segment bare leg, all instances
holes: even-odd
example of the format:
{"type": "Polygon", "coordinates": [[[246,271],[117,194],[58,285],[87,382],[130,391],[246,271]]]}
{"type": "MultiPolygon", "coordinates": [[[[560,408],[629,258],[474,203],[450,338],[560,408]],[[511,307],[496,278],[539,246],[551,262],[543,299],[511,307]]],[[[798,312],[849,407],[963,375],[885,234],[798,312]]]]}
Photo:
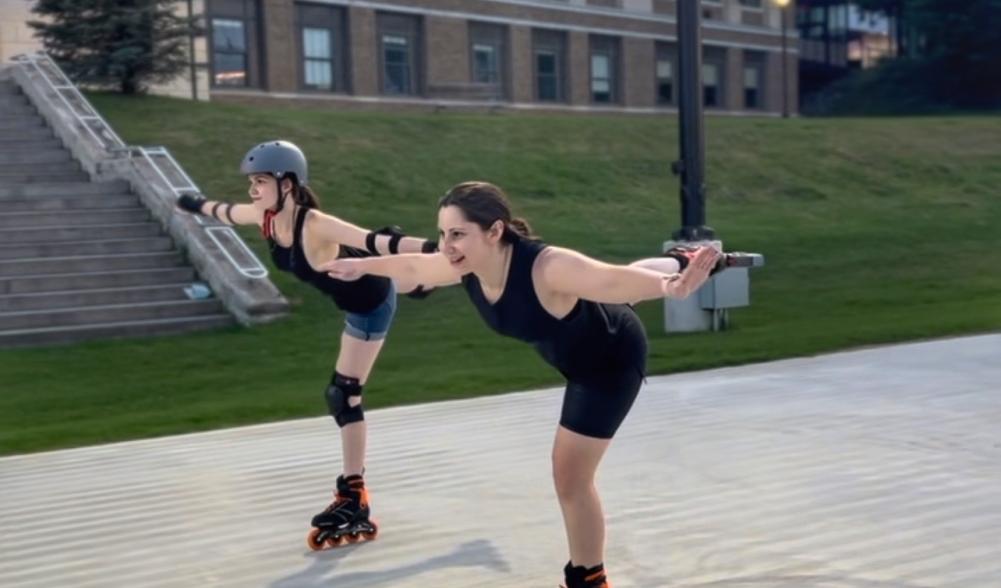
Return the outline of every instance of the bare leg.
{"type": "Polygon", "coordinates": [[[561,426],[557,431],[552,457],[554,481],[567,532],[571,562],[576,566],[591,567],[603,562],[605,533],[605,522],[600,500],[595,485],[596,470],[610,443],[609,439],[594,438],[575,433],[561,426]]]}
{"type": "MultiPolygon", "coordinates": [[[[364,386],[385,340],[364,341],[342,332],[340,351],[335,368],[341,375],[358,379],[360,384],[364,386]]],[[[357,474],[362,475],[366,453],[367,423],[363,420],[344,426],[341,431],[343,462],[343,475],[348,476],[357,474]]],[[[348,398],[350,406],[357,406],[363,399],[358,396],[353,396],[348,398]]]]}

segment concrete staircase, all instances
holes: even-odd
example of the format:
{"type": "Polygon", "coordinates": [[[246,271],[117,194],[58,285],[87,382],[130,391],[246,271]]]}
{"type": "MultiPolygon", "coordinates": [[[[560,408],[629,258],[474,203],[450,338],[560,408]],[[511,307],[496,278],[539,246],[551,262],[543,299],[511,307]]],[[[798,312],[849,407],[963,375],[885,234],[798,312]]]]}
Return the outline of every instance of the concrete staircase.
{"type": "Polygon", "coordinates": [[[197,279],[193,270],[125,182],[93,182],[54,135],[20,89],[11,81],[0,80],[0,347],[67,343],[99,338],[143,336],[185,332],[234,324],[234,320],[218,299],[189,300],[182,289],[197,279]]]}

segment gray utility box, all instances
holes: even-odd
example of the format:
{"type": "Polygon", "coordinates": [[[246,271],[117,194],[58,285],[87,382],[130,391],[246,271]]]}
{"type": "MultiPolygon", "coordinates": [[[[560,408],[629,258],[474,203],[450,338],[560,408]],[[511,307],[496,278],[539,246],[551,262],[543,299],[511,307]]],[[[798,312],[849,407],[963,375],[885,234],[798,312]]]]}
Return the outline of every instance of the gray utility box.
{"type": "Polygon", "coordinates": [[[750,304],[749,285],[749,270],[745,268],[729,268],[714,275],[701,287],[693,297],[697,295],[700,307],[705,310],[722,309],[747,306],[750,304]]]}

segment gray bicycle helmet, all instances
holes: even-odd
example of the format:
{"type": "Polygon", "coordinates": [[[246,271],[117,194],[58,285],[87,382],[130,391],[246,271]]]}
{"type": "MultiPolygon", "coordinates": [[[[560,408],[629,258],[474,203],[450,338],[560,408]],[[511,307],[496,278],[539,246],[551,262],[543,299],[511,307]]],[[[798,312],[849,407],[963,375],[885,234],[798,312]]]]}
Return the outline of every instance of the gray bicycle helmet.
{"type": "Polygon", "coordinates": [[[240,171],[244,175],[267,173],[280,180],[288,173],[293,173],[301,186],[306,186],[308,182],[308,168],[306,159],[302,151],[294,144],[287,141],[275,140],[261,143],[248,151],[240,165],[240,171]]]}

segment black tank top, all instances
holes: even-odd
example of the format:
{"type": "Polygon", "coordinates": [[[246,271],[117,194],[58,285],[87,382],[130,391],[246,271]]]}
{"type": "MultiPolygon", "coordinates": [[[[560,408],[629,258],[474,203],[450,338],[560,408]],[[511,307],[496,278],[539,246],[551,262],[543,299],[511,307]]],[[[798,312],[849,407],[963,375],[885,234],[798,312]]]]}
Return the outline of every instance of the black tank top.
{"type": "Polygon", "coordinates": [[[644,374],[646,357],[646,336],[641,321],[629,305],[598,303],[580,299],[568,315],[561,319],[556,318],[543,308],[535,292],[532,271],[535,259],[546,246],[544,242],[520,238],[512,244],[512,256],[504,291],[494,305],[485,299],[478,277],[471,273],[462,278],[463,285],[481,316],[491,328],[501,334],[531,343],[545,360],[556,368],[569,380],[586,380],[619,373],[624,369],[636,369],[644,374]]]}
{"type": "MultiPolygon", "coordinates": [[[[302,231],[309,208],[301,207],[296,210],[292,246],[287,248],[280,245],[271,237],[267,238],[270,248],[272,260],[279,269],[291,273],[304,282],[310,284],[332,298],[337,306],[347,312],[363,314],[370,312],[384,302],[390,290],[390,279],[382,277],[367,275],[355,281],[348,282],[334,279],[325,273],[315,271],[309,264],[302,246],[302,231]]],[[[372,256],[366,251],[340,245],[338,258],[355,258],[372,256]]]]}

